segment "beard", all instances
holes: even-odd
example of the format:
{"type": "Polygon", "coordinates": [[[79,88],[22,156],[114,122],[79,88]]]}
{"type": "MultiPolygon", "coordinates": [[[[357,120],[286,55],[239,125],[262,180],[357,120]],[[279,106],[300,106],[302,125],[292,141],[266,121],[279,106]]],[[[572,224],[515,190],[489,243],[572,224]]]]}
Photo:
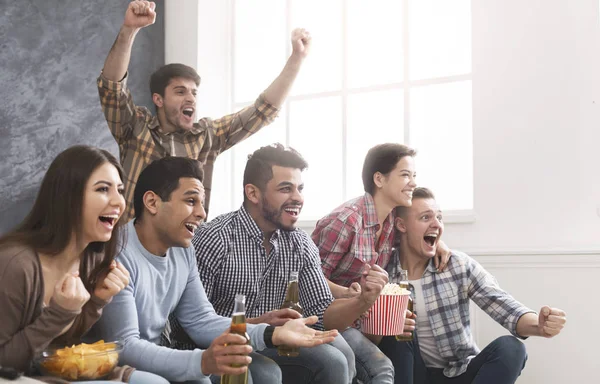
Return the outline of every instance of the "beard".
{"type": "Polygon", "coordinates": [[[283,224],[281,218],[284,211],[282,206],[278,209],[272,206],[268,203],[264,197],[262,199],[262,215],[265,220],[273,224],[277,229],[285,231],[294,231],[296,227],[292,224],[291,226],[287,226],[283,224]]]}
{"type": "Polygon", "coordinates": [[[174,127],[175,127],[175,132],[184,133],[190,130],[190,128],[183,127],[180,123],[179,118],[179,109],[175,108],[171,108],[167,110],[165,110],[165,119],[167,123],[174,127]]]}

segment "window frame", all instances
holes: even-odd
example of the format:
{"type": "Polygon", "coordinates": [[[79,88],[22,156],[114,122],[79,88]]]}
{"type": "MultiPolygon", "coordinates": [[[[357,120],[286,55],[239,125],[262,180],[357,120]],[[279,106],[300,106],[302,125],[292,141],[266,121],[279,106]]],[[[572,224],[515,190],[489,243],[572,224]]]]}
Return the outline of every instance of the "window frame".
{"type": "MultiPolygon", "coordinates": [[[[286,141],[284,145],[289,146],[290,128],[290,104],[296,101],[312,100],[324,97],[336,96],[341,98],[342,128],[342,190],[343,198],[340,204],[356,196],[348,196],[348,189],[346,183],[348,169],[347,164],[347,114],[348,97],[351,95],[390,90],[403,90],[404,111],[403,122],[404,143],[410,146],[411,120],[410,102],[412,89],[419,87],[467,81],[472,81],[472,67],[470,73],[414,80],[410,80],[410,45],[409,2],[414,0],[402,0],[403,14],[402,37],[403,59],[403,81],[393,83],[350,88],[348,80],[348,68],[347,64],[348,52],[348,20],[347,0],[342,0],[342,82],[340,90],[332,91],[308,93],[297,95],[292,94],[288,96],[282,108],[279,119],[284,119],[286,141]]],[[[235,70],[235,31],[235,7],[238,0],[228,0],[229,4],[230,36],[230,82],[229,86],[231,111],[238,110],[250,104],[255,100],[235,101],[235,89],[236,85],[235,70]]],[[[448,224],[457,223],[472,223],[476,221],[477,217],[475,210],[475,191],[473,191],[473,209],[457,209],[444,211],[444,222],[448,224]]],[[[292,0],[286,0],[285,8],[286,12],[286,19],[285,26],[288,33],[292,31],[291,18],[292,0]]],[[[301,219],[297,220],[299,227],[310,232],[315,226],[317,219],[301,219]]],[[[226,183],[231,189],[236,183],[236,176],[231,172],[231,180],[226,183]]],[[[237,204],[235,196],[237,191],[231,191],[231,207],[237,204]]],[[[291,46],[286,39],[286,58],[291,54],[291,46]]],[[[233,171],[233,162],[230,158],[226,166],[233,171]]],[[[237,148],[233,146],[233,157],[237,148]]],[[[474,112],[471,104],[471,114],[474,112]]],[[[324,211],[323,216],[329,213],[324,211]]]]}

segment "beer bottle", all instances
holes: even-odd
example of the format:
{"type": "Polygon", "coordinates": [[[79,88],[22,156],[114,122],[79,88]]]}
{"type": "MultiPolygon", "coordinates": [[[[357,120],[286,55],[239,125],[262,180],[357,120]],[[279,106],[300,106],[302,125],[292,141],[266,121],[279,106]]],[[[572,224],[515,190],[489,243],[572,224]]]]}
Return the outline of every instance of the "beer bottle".
{"type": "MultiPolygon", "coordinates": [[[[299,294],[298,275],[298,271],[293,271],[295,272],[291,272],[288,284],[286,295],[284,302],[281,307],[281,309],[290,308],[302,314],[304,313],[299,303],[299,294]]],[[[299,349],[296,347],[291,347],[283,345],[278,346],[278,355],[282,356],[293,357],[297,357],[299,354],[299,349]]]]}
{"type": "MultiPolygon", "coordinates": [[[[245,304],[245,295],[237,294],[235,298],[235,302],[231,325],[230,329],[230,333],[241,335],[246,338],[248,344],[250,343],[250,339],[246,331],[245,304]]],[[[248,384],[248,370],[242,374],[236,375],[225,375],[221,376],[221,384],[248,384]]],[[[238,364],[233,366],[238,367],[238,364]]]]}
{"type": "MultiPolygon", "coordinates": [[[[410,290],[410,287],[408,279],[408,271],[403,269],[400,272],[400,284],[399,282],[400,287],[410,290]]],[[[412,341],[414,336],[413,333],[415,332],[410,332],[411,334],[410,336],[398,335],[396,336],[396,340],[399,341],[412,341]]],[[[409,300],[407,309],[412,312],[413,312],[413,302],[412,291],[410,297],[409,295],[409,300]]]]}

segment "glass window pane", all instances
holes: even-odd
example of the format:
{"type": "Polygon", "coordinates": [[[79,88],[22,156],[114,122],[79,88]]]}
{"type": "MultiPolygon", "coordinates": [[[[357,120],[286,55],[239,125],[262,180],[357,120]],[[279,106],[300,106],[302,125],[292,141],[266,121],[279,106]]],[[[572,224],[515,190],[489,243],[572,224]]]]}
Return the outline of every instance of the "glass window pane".
{"type": "Polygon", "coordinates": [[[410,76],[411,80],[448,76],[469,73],[471,72],[471,0],[420,0],[409,2],[409,41],[410,76]]]}
{"type": "Polygon", "coordinates": [[[410,115],[410,144],[419,151],[416,159],[417,185],[432,189],[443,211],[473,208],[473,149],[472,126],[472,102],[471,81],[460,82],[413,88],[411,92],[410,115]]]}
{"type": "Polygon", "coordinates": [[[403,89],[356,94],[348,96],[347,111],[347,134],[345,139],[347,151],[346,159],[346,184],[347,188],[345,200],[364,194],[364,190],[361,176],[364,159],[368,150],[375,145],[387,142],[404,143],[404,100],[403,89]]]}
{"type": "Polygon", "coordinates": [[[340,90],[342,81],[342,0],[291,0],[291,29],[304,28],[311,32],[312,40],[311,50],[294,85],[293,94],[301,94],[340,90]]]}
{"type": "Polygon", "coordinates": [[[327,213],[343,202],[342,179],[342,149],[341,99],[337,97],[329,97],[300,101],[290,102],[290,146],[299,151],[309,164],[308,169],[302,173],[305,185],[304,193],[305,203],[300,219],[305,220],[319,219],[327,213]]]}
{"type": "Polygon", "coordinates": [[[290,41],[285,24],[285,2],[278,0],[262,0],[258,1],[236,1],[235,4],[233,57],[234,75],[234,103],[242,103],[252,101],[265,89],[280,72],[286,60],[286,45],[290,41]]]}
{"type": "Polygon", "coordinates": [[[286,113],[285,109],[282,109],[279,114],[279,117],[271,124],[263,128],[258,132],[240,143],[239,143],[232,148],[233,156],[233,176],[234,178],[232,182],[234,195],[233,196],[234,205],[233,209],[239,208],[243,201],[243,176],[248,156],[261,147],[278,142],[285,145],[286,141],[285,119],[286,113]]]}
{"type": "Polygon", "coordinates": [[[397,0],[347,0],[347,56],[348,84],[351,88],[382,84],[397,83],[403,80],[403,22],[402,2],[397,0]]]}

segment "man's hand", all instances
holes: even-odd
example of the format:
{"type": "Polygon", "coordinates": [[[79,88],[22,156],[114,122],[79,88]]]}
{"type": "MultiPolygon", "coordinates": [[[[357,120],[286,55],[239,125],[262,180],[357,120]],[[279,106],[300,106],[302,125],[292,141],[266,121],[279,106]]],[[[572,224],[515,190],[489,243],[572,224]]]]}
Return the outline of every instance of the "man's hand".
{"type": "Polygon", "coordinates": [[[265,313],[259,317],[255,318],[247,319],[247,323],[253,324],[266,323],[273,326],[282,326],[290,320],[301,318],[303,316],[298,312],[290,308],[281,309],[272,311],[265,313]]]}
{"type": "Polygon", "coordinates": [[[292,31],[291,37],[291,41],[293,50],[292,55],[297,56],[301,58],[305,58],[308,54],[310,49],[311,43],[311,36],[309,32],[302,28],[297,28],[292,31]]]}
{"type": "Polygon", "coordinates": [[[221,375],[227,374],[236,375],[246,372],[248,366],[252,360],[248,355],[252,352],[252,347],[247,344],[247,340],[243,337],[239,335],[226,332],[214,339],[209,348],[204,351],[202,355],[201,366],[202,373],[207,376],[210,374],[221,375]]]}
{"type": "Polygon", "coordinates": [[[379,296],[383,288],[388,282],[388,276],[387,272],[377,265],[369,266],[371,265],[366,264],[361,279],[361,292],[360,299],[370,306],[374,303],[379,296]]]}
{"type": "Polygon", "coordinates": [[[144,0],[133,0],[129,5],[126,12],[123,24],[124,27],[135,29],[140,29],[149,25],[153,25],[156,19],[155,3],[144,0]]]}
{"type": "Polygon", "coordinates": [[[107,274],[97,282],[93,295],[105,301],[108,301],[117,294],[129,284],[130,275],[126,268],[120,263],[113,261],[110,266],[107,274]]]}
{"type": "Polygon", "coordinates": [[[346,288],[346,292],[340,297],[343,298],[351,298],[360,296],[360,295],[362,291],[360,284],[356,282],[353,282],[350,286],[346,288]]]}
{"type": "Polygon", "coordinates": [[[74,273],[67,273],[58,281],[54,288],[52,299],[61,307],[70,311],[77,311],[81,309],[90,298],[90,295],[79,276],[78,272],[74,273]]]}
{"type": "Polygon", "coordinates": [[[318,331],[306,326],[314,324],[318,321],[318,316],[310,316],[312,317],[292,320],[288,321],[285,325],[275,328],[272,338],[273,345],[286,345],[292,347],[312,347],[326,343],[331,343],[338,334],[338,330],[318,331]]]}
{"type": "Polygon", "coordinates": [[[451,251],[448,247],[441,239],[438,243],[436,251],[436,255],[434,258],[434,264],[437,270],[441,272],[444,271],[450,259],[451,255],[451,251]]]}
{"type": "Polygon", "coordinates": [[[416,321],[416,314],[408,310],[406,312],[405,324],[404,327],[404,331],[401,335],[407,337],[411,336],[415,329],[416,321]]]}
{"type": "Polygon", "coordinates": [[[543,306],[539,313],[538,326],[541,337],[551,338],[559,334],[562,330],[566,322],[566,316],[565,312],[559,309],[555,308],[551,308],[548,306],[543,306]]]}

